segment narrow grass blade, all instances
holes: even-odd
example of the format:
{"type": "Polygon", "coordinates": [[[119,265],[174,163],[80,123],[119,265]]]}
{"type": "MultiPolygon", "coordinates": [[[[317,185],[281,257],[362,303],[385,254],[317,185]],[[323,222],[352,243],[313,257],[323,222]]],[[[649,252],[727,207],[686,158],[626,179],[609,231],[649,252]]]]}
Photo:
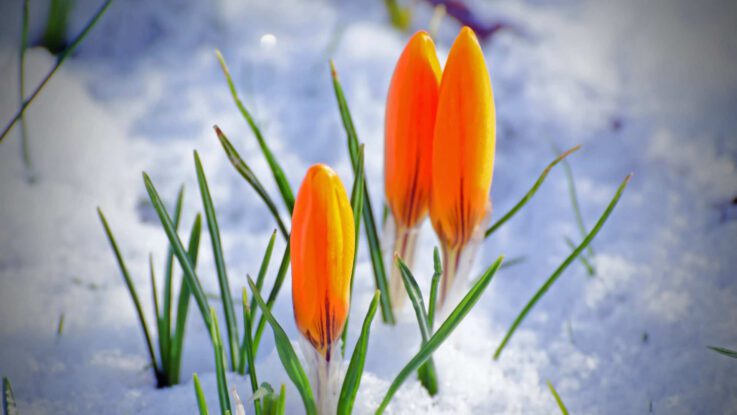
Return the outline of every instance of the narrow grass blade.
{"type": "Polygon", "coordinates": [[[257,177],[235,149],[227,137],[218,126],[214,126],[216,134],[229,160],[238,173],[251,185],[264,202],[274,218],[281,233],[285,240],[289,238],[289,234],[282,220],[275,204],[257,177]]]}
{"type": "Polygon", "coordinates": [[[41,45],[45,47],[50,52],[55,55],[64,50],[67,41],[66,34],[69,17],[74,1],[72,0],[50,0],[46,25],[41,41],[41,45]]]}
{"type": "Polygon", "coordinates": [[[159,379],[160,367],[157,362],[149,329],[135,286],[131,278],[124,260],[120,252],[119,248],[101,208],[97,207],[97,211],[109,242],[114,252],[118,265],[134,304],[138,318],[142,328],[153,369],[157,379],[159,379]]]}
{"type": "Polygon", "coordinates": [[[505,336],[502,342],[494,353],[494,359],[497,361],[502,351],[518,327],[527,315],[536,304],[565,270],[595,237],[610,215],[620,198],[632,176],[630,173],[620,185],[611,201],[597,222],[589,233],[584,239],[553,273],[539,289],[523,309],[515,320],[505,336]]]}
{"type": "Polygon", "coordinates": [[[442,265],[439,250],[436,246],[433,251],[434,271],[431,281],[431,288],[427,315],[428,313],[428,325],[431,333],[433,331],[434,327],[438,289],[439,284],[442,274],[442,265]]]}
{"type": "MultiPolygon", "coordinates": [[[[253,348],[252,337],[250,309],[248,304],[247,291],[245,286],[242,291],[242,301],[244,328],[244,333],[243,342],[241,346],[241,351],[239,373],[245,374],[245,361],[248,365],[249,378],[251,383],[252,392],[255,394],[259,386],[256,372],[255,361],[255,357],[253,348]]],[[[254,399],[254,408],[256,415],[261,415],[261,403],[259,399],[254,399]]]]}
{"type": "Polygon", "coordinates": [[[425,362],[450,335],[470,311],[480,298],[486,288],[501,265],[503,258],[499,257],[487,270],[477,282],[472,287],[430,339],[422,346],[418,352],[402,369],[390,386],[380,405],[375,413],[380,415],[384,411],[394,395],[406,379],[425,362]]]}
{"type": "MultiPolygon", "coordinates": [[[[588,232],[585,225],[578,200],[574,177],[572,168],[567,160],[563,160],[563,165],[566,177],[569,196],[578,228],[582,238],[586,236],[588,232]]],[[[590,244],[587,248],[587,252],[590,257],[594,256],[593,248],[590,244]]]]}
{"type": "Polygon", "coordinates": [[[370,334],[370,329],[379,304],[381,292],[377,290],[371,302],[363,323],[361,333],[356,343],[341,389],[338,405],[337,415],[350,415],[351,413],[360,384],[363,372],[370,334]]]}
{"type": "Polygon", "coordinates": [[[710,349],[716,352],[729,357],[737,359],[737,351],[731,350],[726,348],[714,346],[706,346],[710,349]]]}
{"type": "MultiPolygon", "coordinates": [[[[356,265],[358,254],[361,217],[363,209],[364,168],[364,145],[361,144],[359,150],[358,168],[356,171],[356,175],[352,189],[351,196],[351,206],[354,217],[354,231],[355,235],[354,256],[350,284],[350,293],[349,298],[352,298],[353,289],[356,265]]],[[[350,316],[350,301],[349,308],[341,337],[341,356],[345,356],[347,341],[348,327],[350,316]]]]}
{"type": "Polygon", "coordinates": [[[580,149],[581,145],[578,145],[557,156],[551,163],[547,165],[531,188],[516,205],[491,226],[485,233],[485,238],[487,238],[497,230],[505,223],[513,217],[535,194],[546,178],[553,167],[563,160],[569,155],[580,149]]]}
{"type": "MultiPolygon", "coordinates": [[[[20,51],[19,68],[19,100],[21,107],[25,99],[25,55],[28,45],[29,11],[29,0],[24,0],[22,10],[21,37],[20,51]]],[[[22,158],[26,168],[30,171],[32,167],[29,144],[27,134],[27,129],[24,115],[21,112],[20,119],[20,131],[22,143],[21,149],[22,153],[22,158]]]]}
{"type": "MultiPolygon", "coordinates": [[[[589,261],[585,256],[586,255],[579,255],[578,258],[586,269],[589,276],[594,276],[595,274],[595,270],[589,261]]],[[[570,249],[575,249],[576,245],[570,238],[566,237],[565,240],[570,249]]]]}
{"type": "MultiPolygon", "coordinates": [[[[364,202],[363,215],[366,233],[375,280],[376,286],[382,293],[381,298],[381,308],[383,321],[390,324],[395,324],[395,319],[391,305],[385,266],[383,260],[381,247],[370,198],[370,194],[367,183],[364,183],[364,202]]],[[[346,132],[349,154],[355,175],[358,165],[359,143],[348,105],[333,62],[330,61],[331,72],[334,89],[342,120],[346,132]]]]}
{"type": "Polygon", "coordinates": [[[154,309],[154,313],[158,335],[158,339],[160,363],[160,375],[162,378],[167,377],[170,372],[169,367],[168,353],[169,349],[169,338],[163,317],[160,313],[159,301],[158,300],[158,292],[154,267],[153,254],[149,253],[149,271],[151,284],[154,309]]]}
{"type": "MultiPolygon", "coordinates": [[[[163,333],[167,347],[165,349],[165,354],[162,350],[162,361],[171,362],[171,357],[169,356],[170,344],[170,339],[172,316],[172,289],[173,267],[173,250],[170,243],[167,249],[166,265],[164,277],[164,292],[162,316],[164,330],[163,333]]],[[[183,203],[184,191],[183,184],[178,191],[173,218],[174,222],[174,227],[177,232],[181,221],[181,215],[183,203]]],[[[168,367],[164,372],[169,373],[168,367]]],[[[160,330],[160,337],[162,337],[162,333],[160,330]]]]}
{"type": "MultiPolygon", "coordinates": [[[[399,256],[395,253],[395,260],[400,271],[404,286],[413,306],[420,331],[422,339],[422,345],[427,343],[432,334],[422,295],[416,280],[409,269],[399,256]]],[[[421,383],[432,397],[438,393],[437,375],[432,356],[418,368],[418,377],[421,383]]]]}
{"type": "MultiPolygon", "coordinates": [[[[191,293],[192,292],[185,276],[181,278],[177,307],[175,330],[172,337],[171,348],[171,384],[175,384],[179,383],[180,376],[181,362],[186,325],[186,321],[188,313],[191,293]]],[[[197,264],[201,234],[202,222],[201,215],[197,214],[191,229],[189,238],[187,254],[194,268],[197,264]]]]}
{"type": "MultiPolygon", "coordinates": [[[[275,230],[270,239],[263,257],[257,278],[256,283],[259,292],[262,290],[268,268],[272,254],[274,246],[276,236],[276,232],[275,230]]],[[[254,319],[256,306],[254,297],[250,302],[249,311],[250,309],[251,324],[252,326],[254,319]]],[[[249,332],[248,334],[250,335],[253,333],[249,332]]]]}
{"type": "Polygon", "coordinates": [[[217,273],[220,292],[222,299],[224,313],[226,321],[227,335],[228,342],[231,360],[231,370],[235,371],[237,367],[238,351],[238,333],[234,309],[227,273],[223,252],[219,228],[214,207],[209,188],[202,164],[197,151],[195,151],[194,156],[199,186],[210,236],[217,273]]]}
{"type": "Polygon", "coordinates": [[[65,314],[62,312],[59,317],[56,331],[57,337],[61,337],[63,333],[65,317],[65,314]]]}
{"type": "Polygon", "coordinates": [[[28,107],[65,61],[84,39],[96,24],[111,4],[113,0],[107,0],[98,10],[76,38],[70,44],[63,52],[58,55],[58,60],[54,66],[32,93],[22,104],[20,108],[11,120],[6,126],[0,134],[0,144],[15,124],[21,118],[28,107]]]}
{"type": "Polygon", "coordinates": [[[166,234],[173,247],[174,251],[184,275],[200,310],[201,314],[206,325],[209,328],[211,324],[208,302],[195,271],[195,267],[186,252],[162,201],[148,175],[144,171],[143,178],[145,185],[153,206],[159,217],[166,234]]]}
{"type": "Polygon", "coordinates": [[[3,379],[3,411],[4,415],[18,415],[15,398],[10,380],[6,376],[3,379]]]}
{"type": "Polygon", "coordinates": [[[567,409],[562,400],[550,381],[547,381],[547,384],[557,403],[563,415],[569,415],[569,413],[567,409]]]}
{"type": "Polygon", "coordinates": [[[270,168],[286,206],[290,214],[292,213],[294,204],[294,197],[289,183],[283,170],[264,139],[260,130],[251,115],[242,102],[238,95],[227,65],[220,51],[216,50],[217,57],[227,81],[230,91],[235,103],[242,115],[249,125],[270,168]]]}
{"type": "MultiPolygon", "coordinates": [[[[284,281],[288,269],[290,264],[290,242],[288,240],[276,278],[268,297],[266,305],[270,311],[277,298],[284,281]]],[[[253,338],[254,348],[254,355],[258,348],[260,341],[266,322],[266,315],[262,313],[260,318],[253,338]]]]}
{"type": "Polygon", "coordinates": [[[214,308],[210,307],[209,311],[212,323],[209,328],[211,340],[214,352],[219,402],[220,403],[221,413],[227,413],[231,411],[231,407],[226,376],[226,359],[217,317],[216,313],[214,308]]]}
{"type": "Polygon", "coordinates": [[[307,415],[317,415],[317,408],[307,376],[295,352],[287,335],[271,313],[270,308],[263,300],[256,288],[255,284],[249,277],[248,282],[254,297],[263,314],[271,325],[278,354],[287,374],[292,381],[302,397],[307,415]]]}
{"type": "Polygon", "coordinates": [[[197,401],[199,412],[200,415],[209,415],[209,412],[204,394],[197,374],[195,373],[193,376],[195,393],[197,401]]]}
{"type": "Polygon", "coordinates": [[[276,403],[274,414],[277,415],[285,415],[286,409],[286,385],[282,384],[280,388],[280,392],[278,398],[277,405],[276,403]]]}

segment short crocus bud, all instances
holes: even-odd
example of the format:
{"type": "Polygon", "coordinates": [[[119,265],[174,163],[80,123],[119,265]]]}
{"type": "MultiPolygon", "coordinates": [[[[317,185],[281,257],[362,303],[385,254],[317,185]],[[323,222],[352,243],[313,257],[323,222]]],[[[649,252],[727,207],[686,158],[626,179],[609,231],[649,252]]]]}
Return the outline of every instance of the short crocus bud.
{"type": "MultiPolygon", "coordinates": [[[[439,83],[442,73],[436,54],[434,43],[427,33],[422,31],[413,35],[405,47],[396,65],[389,89],[386,107],[385,126],[385,153],[384,164],[386,200],[392,215],[384,229],[387,264],[394,264],[392,256],[396,251],[408,265],[412,265],[418,228],[427,215],[430,195],[433,134],[436,116],[439,83]]],[[[397,265],[392,265],[390,295],[395,309],[400,308],[406,296],[397,265]]]]}
{"type": "Polygon", "coordinates": [[[442,246],[444,259],[444,272],[439,299],[441,305],[453,287],[456,276],[464,279],[471,265],[476,248],[482,239],[483,225],[490,215],[491,203],[489,198],[495,154],[495,110],[489,74],[480,45],[473,31],[465,26],[460,32],[449,53],[440,86],[436,124],[434,131],[430,212],[431,220],[442,246]]]}
{"type": "Polygon", "coordinates": [[[354,217],[345,189],[338,175],[326,165],[316,164],[308,169],[297,196],[293,212],[291,237],[292,293],[295,320],[300,331],[306,339],[326,361],[330,361],[332,346],[341,335],[349,309],[350,283],[355,250],[355,238],[354,217]]]}

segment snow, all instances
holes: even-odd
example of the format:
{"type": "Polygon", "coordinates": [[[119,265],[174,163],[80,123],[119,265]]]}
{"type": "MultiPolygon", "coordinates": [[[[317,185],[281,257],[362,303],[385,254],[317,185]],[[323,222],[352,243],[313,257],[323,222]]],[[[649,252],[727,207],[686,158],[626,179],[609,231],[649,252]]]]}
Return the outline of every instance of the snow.
{"type": "MultiPolygon", "coordinates": [[[[492,195],[496,219],[515,203],[553,156],[551,142],[564,149],[582,142],[583,148],[570,158],[585,222],[591,226],[628,172],[636,174],[613,215],[595,241],[597,275],[591,279],[576,261],[524,321],[497,363],[490,357],[521,307],[569,252],[563,237],[579,238],[562,168],[556,167],[529,206],[479,249],[474,275],[501,254],[526,260],[497,274],[476,308],[435,355],[442,393],[431,399],[414,378],[407,381],[391,403],[388,413],[472,413],[547,414],[558,411],[545,383],[551,380],[573,414],[653,413],[737,413],[737,363],[706,349],[707,344],[737,348],[737,260],[733,254],[737,239],[737,144],[734,111],[737,100],[737,38],[734,27],[737,9],[731,2],[523,2],[478,0],[471,5],[483,16],[507,18],[523,26],[527,36],[501,34],[485,46],[499,116],[497,159],[492,195]]],[[[273,195],[277,190],[253,137],[232,103],[213,51],[222,50],[240,91],[295,188],[309,164],[322,161],[336,168],[346,184],[352,181],[342,129],[330,82],[327,58],[334,57],[362,141],[367,145],[366,167],[375,207],[381,204],[383,107],[390,74],[407,37],[387,25],[382,2],[358,2],[275,0],[265,2],[222,0],[209,4],[188,0],[150,2],[116,1],[75,57],[65,64],[27,113],[36,181],[29,185],[21,162],[17,129],[0,146],[0,373],[11,378],[21,414],[110,413],[176,414],[196,412],[191,373],[198,372],[212,410],[217,406],[216,382],[208,336],[195,308],[190,314],[180,386],[156,390],[133,307],[94,210],[100,205],[111,223],[152,324],[147,262],[150,251],[161,270],[167,241],[149,204],[139,172],[147,171],[170,205],[180,184],[186,184],[184,223],[187,227],[201,209],[191,152],[200,152],[218,212],[232,288],[239,293],[247,273],[254,274],[274,225],[262,203],[230,166],[210,127],[219,124],[273,195]],[[65,319],[63,335],[55,335],[60,315],[65,319]]],[[[420,337],[412,313],[407,309],[397,327],[374,324],[356,413],[372,413],[399,369],[418,348],[420,337]]],[[[17,107],[17,57],[19,1],[0,4],[0,117],[3,125],[17,107]]],[[[300,398],[283,371],[267,329],[256,363],[261,381],[287,385],[288,413],[302,413],[300,398]]],[[[349,336],[351,350],[373,291],[370,264],[361,246],[349,336]]],[[[434,234],[427,222],[420,237],[415,273],[427,294],[434,234]]],[[[35,48],[28,53],[27,83],[34,86],[53,63],[53,57],[35,48]]],[[[274,311],[298,349],[287,280],[274,311]]],[[[207,292],[218,292],[207,235],[203,235],[199,272],[207,292]]],[[[438,52],[443,62],[459,26],[446,18],[439,31],[438,52]]],[[[98,5],[93,0],[79,0],[71,17],[76,31],[98,5]]],[[[40,34],[45,11],[42,4],[32,1],[32,36],[40,34]]],[[[245,402],[251,391],[246,377],[227,375],[245,402]]],[[[285,243],[278,240],[266,286],[273,278],[285,243]]],[[[430,21],[431,11],[420,2],[414,24],[430,21]]]]}

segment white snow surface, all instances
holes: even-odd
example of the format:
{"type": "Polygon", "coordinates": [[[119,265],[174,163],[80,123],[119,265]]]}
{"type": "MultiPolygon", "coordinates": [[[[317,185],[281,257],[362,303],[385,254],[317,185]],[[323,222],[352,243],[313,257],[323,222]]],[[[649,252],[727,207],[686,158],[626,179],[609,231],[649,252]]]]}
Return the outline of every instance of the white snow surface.
{"type": "MultiPolygon", "coordinates": [[[[470,315],[434,356],[440,379],[440,394],[431,399],[414,377],[401,388],[386,412],[396,414],[550,414],[559,411],[545,383],[550,379],[573,414],[737,414],[737,362],[706,349],[707,344],[737,348],[737,206],[733,200],[737,195],[737,44],[735,3],[675,1],[611,2],[479,0],[470,4],[484,20],[502,17],[523,27],[525,37],[503,32],[484,45],[498,112],[497,157],[492,194],[497,219],[523,195],[552,156],[551,142],[564,149],[579,143],[584,147],[570,159],[586,224],[592,226],[627,173],[635,176],[613,215],[594,242],[596,277],[591,277],[575,261],[529,315],[497,362],[490,357],[519,310],[569,252],[563,237],[579,238],[562,168],[555,168],[532,202],[480,249],[473,273],[480,272],[499,255],[526,260],[499,273],[470,315]]],[[[30,185],[21,161],[18,128],[0,146],[0,374],[12,380],[20,414],[196,414],[191,374],[199,373],[212,411],[218,409],[212,350],[197,308],[191,306],[180,386],[156,390],[134,309],[96,214],[97,205],[104,210],[117,237],[153,329],[147,262],[150,251],[162,271],[167,240],[148,201],[140,173],[146,170],[171,207],[178,186],[186,184],[184,229],[202,209],[191,152],[200,152],[217,209],[232,289],[239,294],[247,273],[255,275],[274,222],[252,189],[233,170],[210,128],[216,123],[223,129],[277,200],[276,187],[252,134],[232,102],[213,51],[219,47],[229,63],[238,88],[296,190],[307,167],[319,161],[333,166],[348,185],[352,181],[343,132],[330,80],[327,58],[334,57],[367,156],[366,167],[375,207],[381,207],[384,100],[393,66],[408,36],[387,25],[383,2],[198,0],[118,1],[33,104],[27,115],[36,181],[30,185]],[[63,335],[55,334],[60,315],[65,319],[63,335]]],[[[373,413],[394,376],[419,347],[420,337],[413,314],[407,309],[396,328],[375,321],[355,413],[373,413]]],[[[17,50],[21,2],[2,2],[0,38],[0,116],[3,126],[17,108],[17,50]]],[[[268,328],[256,362],[259,378],[274,385],[287,384],[288,413],[302,413],[301,401],[280,364],[268,328]]],[[[374,288],[366,248],[361,245],[348,339],[352,348],[374,288]]],[[[434,234],[428,223],[424,224],[414,272],[427,296],[434,234]]],[[[31,89],[53,63],[51,55],[33,48],[27,56],[27,89],[31,89]]],[[[199,274],[207,292],[218,292],[208,234],[203,233],[199,274]]],[[[297,345],[288,277],[274,312],[297,345]]],[[[436,42],[443,62],[459,25],[446,17],[436,42]]],[[[78,31],[99,3],[79,0],[71,17],[72,32],[78,31]]],[[[44,5],[32,1],[31,35],[38,38],[45,14],[44,5]]],[[[229,373],[229,381],[245,400],[250,394],[249,379],[229,373]]],[[[414,30],[428,22],[432,11],[422,2],[417,4],[414,30]]],[[[266,286],[273,280],[284,243],[278,239],[266,286]]]]}

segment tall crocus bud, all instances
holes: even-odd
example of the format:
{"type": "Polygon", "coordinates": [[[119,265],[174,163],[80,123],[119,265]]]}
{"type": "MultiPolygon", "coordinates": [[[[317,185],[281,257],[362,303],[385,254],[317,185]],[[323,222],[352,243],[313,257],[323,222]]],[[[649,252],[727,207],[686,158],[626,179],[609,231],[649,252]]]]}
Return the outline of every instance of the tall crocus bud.
{"type": "Polygon", "coordinates": [[[349,311],[350,284],[355,248],[355,237],[354,218],[350,203],[343,185],[337,174],[328,166],[317,164],[309,168],[298,193],[293,210],[291,237],[292,293],[294,313],[297,326],[309,344],[305,349],[305,354],[311,364],[314,389],[318,392],[318,404],[321,414],[334,413],[336,409],[337,379],[335,365],[331,365],[333,346],[340,337],[349,311]]]}
{"type": "MultiPolygon", "coordinates": [[[[434,43],[427,33],[421,31],[412,36],[403,51],[396,65],[389,89],[386,108],[385,127],[385,192],[392,220],[388,220],[384,230],[386,241],[384,246],[391,249],[386,251],[387,264],[395,264],[393,257],[396,251],[410,267],[413,261],[417,232],[429,209],[433,133],[436,117],[439,84],[442,73],[436,54],[434,43]]],[[[391,280],[391,298],[395,309],[401,307],[406,296],[398,268],[392,265],[391,280]]]]}
{"type": "Polygon", "coordinates": [[[434,132],[430,213],[432,223],[441,243],[444,259],[444,274],[441,281],[440,304],[444,302],[452,288],[457,277],[465,279],[472,263],[476,248],[483,238],[483,226],[490,216],[491,204],[489,197],[495,154],[495,110],[489,74],[480,45],[473,31],[467,27],[463,27],[450,50],[440,86],[437,117],[434,132]]]}

